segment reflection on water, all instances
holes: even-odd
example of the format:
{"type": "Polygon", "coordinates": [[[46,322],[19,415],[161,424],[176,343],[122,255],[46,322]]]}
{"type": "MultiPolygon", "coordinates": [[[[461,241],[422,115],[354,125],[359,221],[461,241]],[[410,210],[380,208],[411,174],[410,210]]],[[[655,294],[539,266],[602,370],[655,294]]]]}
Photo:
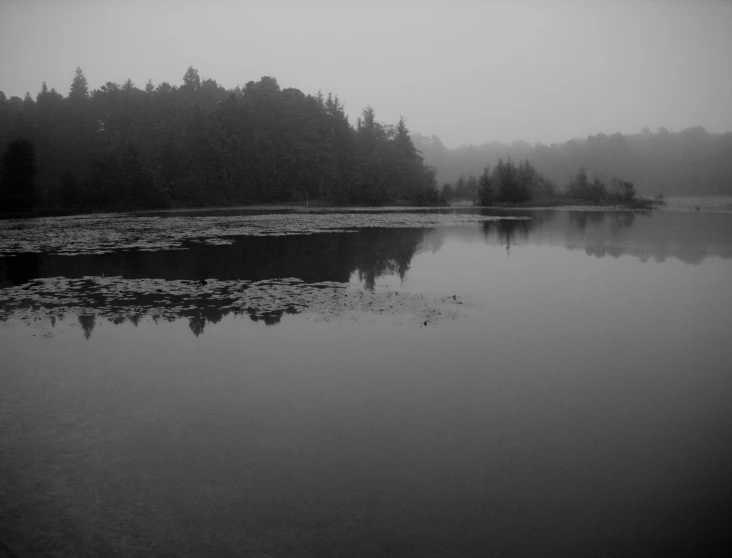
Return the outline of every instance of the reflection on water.
{"type": "Polygon", "coordinates": [[[291,236],[248,236],[226,237],[228,244],[211,245],[194,242],[182,243],[184,250],[166,251],[118,251],[102,254],[68,256],[39,253],[29,253],[2,259],[4,286],[17,285],[32,278],[51,277],[119,276],[128,279],[154,278],[168,280],[203,281],[208,279],[256,281],[291,277],[312,283],[325,281],[348,282],[353,272],[358,272],[369,287],[377,276],[385,274],[404,274],[424,235],[423,229],[392,229],[366,229],[355,233],[327,233],[291,236]]]}
{"type": "Polygon", "coordinates": [[[206,323],[218,323],[225,315],[248,316],[251,321],[272,325],[279,323],[284,314],[295,314],[305,311],[317,314],[323,319],[336,318],[355,313],[411,314],[414,320],[425,325],[447,318],[455,318],[464,301],[456,295],[440,296],[381,289],[353,289],[344,283],[328,282],[308,283],[292,278],[255,281],[249,281],[129,279],[118,277],[86,277],[81,279],[52,278],[35,280],[3,291],[6,298],[0,311],[0,320],[10,321],[49,320],[52,326],[58,321],[77,315],[87,338],[92,334],[98,316],[116,325],[130,322],[137,325],[143,316],[149,316],[156,324],[161,320],[171,322],[179,318],[188,318],[192,332],[198,337],[203,331],[206,323]]]}
{"type": "MultiPolygon", "coordinates": [[[[269,556],[278,557],[393,556],[727,556],[732,545],[732,395],[729,279],[732,275],[732,216],[723,214],[535,211],[510,214],[524,219],[500,220],[501,212],[470,217],[373,217],[381,226],[349,228],[343,215],[318,224],[318,216],[304,216],[296,227],[312,234],[234,235],[220,215],[206,243],[175,233],[176,250],[121,250],[80,242],[88,233],[76,233],[71,257],[53,240],[46,251],[16,235],[13,246],[28,249],[0,259],[0,540],[20,556],[269,556]]],[[[152,226],[151,236],[159,239],[166,226],[150,223],[147,216],[135,227],[152,226]]],[[[256,215],[260,232],[275,226],[256,215]]],[[[237,231],[249,228],[238,214],[237,231]]]]}
{"type": "MultiPolygon", "coordinates": [[[[0,221],[0,254],[42,253],[72,256],[87,254],[103,254],[123,250],[152,251],[185,249],[184,243],[199,242],[213,246],[231,243],[231,236],[271,237],[305,235],[329,232],[350,232],[366,228],[418,228],[449,226],[467,226],[487,220],[500,218],[471,211],[443,211],[379,212],[372,211],[344,212],[327,211],[285,214],[279,212],[232,216],[225,211],[211,211],[204,215],[197,214],[182,216],[173,213],[164,218],[146,215],[118,215],[90,216],[12,221],[0,221]]],[[[527,217],[504,216],[500,219],[519,219],[527,217]]]]}
{"type": "MultiPolygon", "coordinates": [[[[388,275],[404,278],[412,258],[422,243],[424,229],[365,229],[356,234],[335,233],[288,237],[236,237],[227,245],[213,246],[191,243],[187,250],[155,252],[116,252],[99,255],[66,256],[38,254],[25,254],[4,260],[6,288],[0,292],[0,320],[24,315],[61,317],[66,314],[77,314],[88,339],[94,327],[93,315],[97,315],[117,324],[146,315],[157,321],[183,317],[189,320],[191,329],[197,337],[204,331],[206,323],[216,323],[231,313],[248,315],[252,321],[261,321],[266,325],[276,325],[284,314],[294,314],[305,310],[331,316],[356,311],[411,313],[421,323],[455,315],[453,310],[443,308],[446,301],[397,291],[379,292],[374,289],[377,278],[388,275]],[[359,290],[349,289],[349,282],[354,275],[362,285],[359,290]]],[[[452,307],[463,303],[454,297],[448,301],[452,307]]]]}
{"type": "Polygon", "coordinates": [[[708,257],[732,258],[732,245],[730,239],[732,232],[732,214],[701,214],[662,212],[647,214],[633,212],[579,211],[533,211],[530,221],[483,222],[486,241],[491,242],[491,236],[506,247],[520,243],[534,245],[561,245],[570,250],[583,250],[589,255],[598,257],[631,255],[644,261],[652,260],[659,262],[672,258],[693,264],[698,264],[708,257]]]}
{"type": "MultiPolygon", "coordinates": [[[[389,275],[404,281],[414,255],[426,250],[435,252],[449,239],[504,246],[508,254],[522,246],[561,246],[597,257],[631,255],[643,261],[662,262],[671,257],[696,265],[709,256],[732,258],[730,214],[657,213],[650,215],[619,211],[481,211],[461,210],[461,214],[480,219],[478,226],[444,226],[432,229],[401,226],[413,222],[390,213],[388,223],[400,226],[352,231],[280,236],[218,236],[217,244],[183,240],[175,250],[109,250],[105,252],[70,256],[60,253],[26,252],[0,258],[0,321],[21,315],[56,319],[67,314],[77,315],[88,339],[98,316],[118,325],[126,320],[136,323],[143,316],[170,321],[180,317],[187,319],[195,336],[203,334],[206,323],[217,323],[228,314],[244,314],[269,326],[279,323],[283,315],[308,311],[331,315],[388,308],[399,313],[413,313],[417,322],[457,315],[454,311],[401,292],[375,292],[376,281],[389,275]],[[359,290],[350,289],[354,277],[359,281],[359,290]]],[[[329,222],[344,226],[343,216],[325,215],[329,222]]],[[[419,212],[420,223],[434,222],[427,212],[419,212]]],[[[257,214],[259,230],[272,227],[257,214]]],[[[318,229],[317,216],[308,215],[312,228],[318,229]]],[[[272,216],[277,219],[294,216],[278,211],[272,216]]],[[[440,214],[446,224],[460,221],[440,214]]],[[[455,293],[442,293],[441,303],[455,293]]]]}

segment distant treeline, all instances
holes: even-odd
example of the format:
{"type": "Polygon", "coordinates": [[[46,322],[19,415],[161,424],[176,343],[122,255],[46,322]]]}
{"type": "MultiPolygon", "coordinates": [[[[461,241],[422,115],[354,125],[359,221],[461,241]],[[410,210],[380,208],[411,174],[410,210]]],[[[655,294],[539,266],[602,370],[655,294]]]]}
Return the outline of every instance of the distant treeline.
{"type": "Polygon", "coordinates": [[[494,168],[486,166],[479,177],[461,175],[454,184],[445,183],[440,194],[445,202],[458,199],[474,201],[481,205],[506,204],[554,204],[575,203],[600,205],[605,204],[636,205],[650,208],[650,202],[636,199],[634,184],[616,177],[611,178],[609,187],[597,177],[590,181],[585,169],[580,169],[563,190],[559,190],[554,183],[538,172],[528,160],[516,164],[510,158],[505,161],[500,158],[494,168]]]}
{"type": "Polygon", "coordinates": [[[554,184],[563,187],[574,178],[579,168],[607,183],[615,175],[634,183],[639,194],[647,196],[700,195],[732,195],[732,133],[716,134],[706,132],[704,128],[695,127],[676,133],[661,128],[654,134],[645,128],[640,134],[627,135],[615,134],[611,135],[599,134],[583,140],[574,140],[559,144],[548,145],[519,142],[508,144],[495,142],[476,146],[465,146],[454,149],[447,149],[438,138],[413,134],[414,145],[421,151],[426,163],[437,168],[437,177],[440,183],[449,182],[454,185],[461,175],[480,175],[485,165],[495,166],[500,158],[518,160],[528,159],[541,174],[554,184]]]}
{"type": "Polygon", "coordinates": [[[337,96],[307,95],[294,88],[281,89],[274,78],[268,77],[227,91],[211,79],[202,80],[193,67],[187,69],[181,86],[149,83],[141,90],[129,80],[123,84],[110,83],[90,92],[83,71],[78,68],[66,98],[44,84],[35,99],[30,95],[8,98],[0,91],[0,143],[2,162],[0,181],[0,211],[26,211],[35,206],[70,208],[74,210],[162,208],[317,200],[337,204],[422,204],[439,202],[433,170],[425,165],[403,120],[392,126],[376,121],[372,107],[367,107],[355,125],[351,125],[337,96]]]}

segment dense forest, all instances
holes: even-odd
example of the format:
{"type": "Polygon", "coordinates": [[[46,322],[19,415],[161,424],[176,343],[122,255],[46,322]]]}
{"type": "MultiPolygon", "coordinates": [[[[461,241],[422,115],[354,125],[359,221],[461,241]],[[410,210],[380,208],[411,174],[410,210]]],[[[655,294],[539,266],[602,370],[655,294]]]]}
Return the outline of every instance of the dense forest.
{"type": "Polygon", "coordinates": [[[403,119],[393,126],[378,122],[369,106],[352,126],[337,95],[306,95],[294,88],[282,89],[271,76],[227,91],[212,79],[204,79],[190,66],[179,86],[165,83],[138,88],[129,80],[121,85],[110,82],[91,92],[82,70],[78,68],[66,97],[43,84],[38,95],[8,98],[0,91],[0,213],[25,212],[38,207],[69,211],[116,210],[287,202],[378,205],[389,204],[430,204],[440,202],[436,178],[451,185],[442,191],[442,199],[472,199],[484,204],[536,202],[563,196],[594,203],[628,201],[631,181],[641,195],[732,195],[732,134],[709,134],[702,128],[691,128],[675,134],[664,129],[632,135],[598,135],[561,144],[496,143],[447,149],[438,138],[410,134],[403,119]]]}
{"type": "Polygon", "coordinates": [[[425,165],[403,120],[392,126],[377,121],[372,108],[367,106],[355,125],[351,125],[337,96],[307,95],[294,88],[281,89],[275,78],[267,77],[227,91],[211,79],[202,80],[195,68],[189,67],[180,86],[164,83],[137,88],[130,80],[121,85],[111,82],[91,92],[82,70],[78,67],[66,97],[44,84],[35,99],[30,95],[8,98],[0,91],[0,148],[3,152],[0,179],[0,212],[26,211],[39,206],[71,209],[77,211],[223,205],[316,200],[336,204],[422,204],[439,202],[433,170],[425,165]]]}
{"type": "Polygon", "coordinates": [[[495,166],[500,158],[529,159],[539,172],[554,184],[564,186],[570,182],[580,168],[604,181],[609,181],[614,177],[620,177],[635,184],[638,193],[645,196],[704,195],[732,195],[732,133],[718,134],[708,133],[704,128],[697,127],[674,133],[662,128],[654,134],[645,128],[641,133],[632,135],[610,134],[598,134],[583,140],[574,140],[559,144],[546,145],[517,142],[509,144],[495,142],[476,146],[466,146],[448,150],[436,136],[413,135],[414,144],[422,154],[427,164],[436,167],[439,183],[450,182],[454,188],[461,175],[480,175],[486,165],[495,166]]]}

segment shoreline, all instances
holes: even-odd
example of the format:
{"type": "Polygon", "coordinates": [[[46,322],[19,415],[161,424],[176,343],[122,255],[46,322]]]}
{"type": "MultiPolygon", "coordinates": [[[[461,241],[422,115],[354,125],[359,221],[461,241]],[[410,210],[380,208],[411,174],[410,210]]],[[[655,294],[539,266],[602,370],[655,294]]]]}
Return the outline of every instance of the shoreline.
{"type": "MultiPolygon", "coordinates": [[[[411,205],[407,203],[398,203],[378,205],[341,205],[325,202],[318,202],[306,204],[302,202],[280,202],[257,204],[200,206],[196,207],[174,207],[151,209],[125,210],[107,210],[103,209],[83,211],[53,207],[41,207],[29,212],[0,212],[0,220],[14,220],[93,215],[190,213],[206,211],[250,211],[255,212],[271,210],[276,211],[337,211],[341,210],[372,211],[393,211],[402,209],[407,211],[451,209],[528,210],[621,211],[651,211],[659,209],[682,210],[664,200],[641,198],[630,203],[622,204],[600,203],[589,203],[578,200],[559,199],[517,203],[497,203],[485,206],[476,204],[469,200],[456,200],[439,204],[421,205],[411,205]]],[[[709,208],[703,207],[705,211],[709,208]]]]}

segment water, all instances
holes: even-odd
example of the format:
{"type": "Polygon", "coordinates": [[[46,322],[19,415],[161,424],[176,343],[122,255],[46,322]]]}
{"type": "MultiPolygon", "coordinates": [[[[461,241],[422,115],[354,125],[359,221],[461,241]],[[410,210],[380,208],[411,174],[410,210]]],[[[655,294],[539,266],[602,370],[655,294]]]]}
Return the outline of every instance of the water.
{"type": "Polygon", "coordinates": [[[0,222],[0,515],[0,540],[20,556],[619,556],[727,555],[732,521],[732,345],[732,214],[666,211],[653,214],[547,211],[482,213],[465,211],[170,213],[155,215],[52,219],[0,222]]]}

